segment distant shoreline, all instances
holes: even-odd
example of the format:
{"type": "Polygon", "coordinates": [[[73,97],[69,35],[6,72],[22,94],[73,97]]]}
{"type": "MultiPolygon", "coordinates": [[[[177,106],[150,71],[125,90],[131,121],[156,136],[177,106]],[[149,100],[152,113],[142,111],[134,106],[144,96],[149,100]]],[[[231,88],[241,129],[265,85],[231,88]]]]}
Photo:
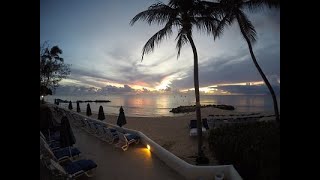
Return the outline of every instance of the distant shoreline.
{"type": "MultiPolygon", "coordinates": [[[[94,102],[99,103],[103,103],[112,102],[109,100],[84,100],[86,101],[80,100],[76,100],[78,101],[72,101],[74,102],[70,101],[73,103],[79,103],[77,102],[81,103],[94,102]]],[[[71,102],[67,100],[55,99],[56,102],[61,103],[69,103],[71,102]]]]}
{"type": "MultiPolygon", "coordinates": [[[[61,103],[60,106],[66,108],[68,108],[69,101],[73,102],[72,105],[74,109],[76,104],[75,102],[81,100],[81,101],[92,100],[107,100],[112,101],[107,103],[97,103],[93,102],[79,103],[81,111],[85,112],[87,107],[86,104],[89,103],[91,108],[92,112],[98,112],[100,106],[102,106],[105,113],[113,115],[118,115],[120,106],[123,106],[126,116],[139,117],[177,117],[182,116],[189,113],[185,112],[177,114],[170,112],[171,108],[176,108],[180,106],[192,106],[195,104],[195,100],[193,96],[187,97],[181,97],[169,95],[141,96],[143,95],[131,96],[116,95],[110,96],[101,96],[96,95],[92,96],[51,96],[45,97],[45,101],[49,102],[54,103],[54,99],[58,99],[67,100],[68,103],[61,103]]],[[[206,96],[201,99],[201,105],[203,106],[215,104],[224,104],[233,106],[237,112],[273,112],[273,108],[272,99],[266,96],[214,96],[206,96]]],[[[280,98],[278,103],[280,107],[280,98]]]]}

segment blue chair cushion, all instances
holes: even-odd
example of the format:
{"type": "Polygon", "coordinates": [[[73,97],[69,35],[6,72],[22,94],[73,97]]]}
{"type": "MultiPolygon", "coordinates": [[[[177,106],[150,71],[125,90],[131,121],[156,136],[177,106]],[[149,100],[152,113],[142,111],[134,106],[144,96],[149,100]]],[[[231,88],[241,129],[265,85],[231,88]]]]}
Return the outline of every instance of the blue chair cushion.
{"type": "MultiPolygon", "coordinates": [[[[66,156],[69,157],[70,157],[70,155],[69,148],[67,147],[65,148],[64,148],[56,150],[53,152],[57,159],[59,159],[66,156]]],[[[81,152],[76,148],[71,148],[71,155],[72,157],[80,154],[81,152]]]]}
{"type": "Polygon", "coordinates": [[[51,131],[52,134],[50,134],[50,138],[51,140],[60,141],[60,132],[57,131],[52,133],[51,131]]]}
{"type": "Polygon", "coordinates": [[[65,171],[69,174],[74,174],[82,170],[81,166],[76,163],[70,163],[64,166],[65,171]]]}
{"type": "Polygon", "coordinates": [[[84,159],[80,160],[79,160],[72,163],[76,163],[79,167],[80,166],[83,171],[87,171],[97,167],[97,164],[91,160],[87,160],[84,159]]]}
{"type": "Polygon", "coordinates": [[[197,121],[195,120],[190,120],[190,126],[189,124],[190,129],[195,128],[197,128],[197,121]]]}
{"type": "Polygon", "coordinates": [[[115,130],[117,129],[111,128],[109,128],[112,133],[117,131],[115,130]]]}
{"type": "Polygon", "coordinates": [[[53,142],[49,145],[51,149],[52,148],[59,148],[60,146],[60,142],[56,141],[53,142]]]}
{"type": "Polygon", "coordinates": [[[113,136],[117,136],[119,135],[115,132],[111,132],[111,133],[113,136]]]}
{"type": "Polygon", "coordinates": [[[128,134],[130,135],[126,135],[127,140],[129,141],[133,139],[137,140],[141,138],[140,137],[133,134],[128,134]]]}

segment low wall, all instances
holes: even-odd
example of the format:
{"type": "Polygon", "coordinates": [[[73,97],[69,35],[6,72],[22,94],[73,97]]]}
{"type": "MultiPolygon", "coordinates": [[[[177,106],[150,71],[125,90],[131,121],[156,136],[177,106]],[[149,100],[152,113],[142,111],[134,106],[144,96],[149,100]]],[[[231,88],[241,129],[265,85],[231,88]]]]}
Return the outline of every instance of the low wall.
{"type": "Polygon", "coordinates": [[[141,139],[141,143],[145,145],[145,146],[150,145],[150,151],[154,154],[167,165],[174,170],[184,177],[189,180],[214,180],[215,174],[220,173],[224,173],[225,179],[230,180],[243,180],[239,174],[235,169],[233,165],[228,165],[206,166],[200,166],[192,165],[179,158],[152,140],[144,134],[142,132],[130,129],[120,127],[116,125],[105,122],[85,116],[76,112],[70,111],[66,109],[65,110],[78,115],[84,118],[89,119],[96,122],[105,124],[118,130],[119,131],[126,131],[126,132],[138,135],[141,139]]]}

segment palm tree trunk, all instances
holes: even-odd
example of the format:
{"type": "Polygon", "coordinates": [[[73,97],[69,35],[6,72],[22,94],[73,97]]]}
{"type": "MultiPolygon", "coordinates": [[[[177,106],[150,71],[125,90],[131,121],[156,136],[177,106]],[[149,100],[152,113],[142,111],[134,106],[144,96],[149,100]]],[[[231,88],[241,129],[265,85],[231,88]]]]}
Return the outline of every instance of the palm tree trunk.
{"type": "Polygon", "coordinates": [[[193,51],[194,57],[194,85],[195,89],[196,105],[196,109],[197,127],[198,145],[198,156],[202,156],[203,155],[202,148],[202,131],[201,114],[201,110],[199,88],[198,62],[198,57],[196,48],[192,38],[190,34],[188,34],[187,37],[191,45],[193,51]]]}
{"type": "Polygon", "coordinates": [[[256,67],[268,88],[272,97],[273,101],[274,110],[276,118],[276,121],[280,123],[280,120],[278,106],[276,96],[272,87],[262,70],[259,65],[257,61],[253,52],[251,43],[249,39],[246,35],[241,27],[240,28],[241,32],[243,35],[248,45],[251,56],[254,63],[256,67]]]}

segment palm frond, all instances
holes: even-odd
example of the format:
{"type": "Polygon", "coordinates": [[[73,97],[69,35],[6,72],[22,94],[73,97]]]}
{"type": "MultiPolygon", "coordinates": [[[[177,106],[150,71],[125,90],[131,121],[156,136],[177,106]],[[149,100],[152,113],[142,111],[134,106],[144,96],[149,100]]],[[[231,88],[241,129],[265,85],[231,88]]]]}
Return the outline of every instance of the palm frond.
{"type": "Polygon", "coordinates": [[[243,36],[248,38],[252,44],[253,43],[256,41],[256,32],[254,27],[251,22],[247,17],[243,11],[239,10],[235,13],[237,13],[236,17],[243,36]]]}
{"type": "Polygon", "coordinates": [[[218,25],[220,21],[217,19],[213,17],[194,17],[192,23],[194,25],[201,31],[207,32],[208,35],[212,35],[215,36],[215,33],[218,25]]]}
{"type": "Polygon", "coordinates": [[[170,0],[168,3],[169,6],[175,8],[179,9],[183,11],[188,9],[194,5],[195,1],[196,0],[170,0]]]}
{"type": "Polygon", "coordinates": [[[169,21],[169,19],[175,16],[176,16],[176,11],[172,8],[167,5],[164,4],[160,2],[155,4],[154,4],[149,7],[148,10],[146,10],[137,14],[130,22],[131,27],[135,22],[136,22],[139,20],[143,21],[147,21],[150,26],[152,23],[156,23],[160,25],[169,21]]]}
{"type": "Polygon", "coordinates": [[[187,32],[184,28],[181,28],[179,31],[177,36],[175,40],[177,40],[177,44],[176,47],[178,51],[177,55],[177,59],[178,59],[180,55],[181,49],[183,45],[188,43],[187,32]]]}
{"type": "Polygon", "coordinates": [[[280,0],[249,0],[251,1],[244,2],[243,5],[244,7],[250,9],[248,10],[254,11],[259,10],[265,7],[272,8],[280,8],[280,0]]]}
{"type": "Polygon", "coordinates": [[[195,7],[194,5],[194,11],[199,13],[200,15],[205,16],[209,16],[207,15],[217,18],[222,18],[221,14],[222,15],[224,11],[223,8],[224,8],[221,3],[208,1],[199,1],[195,7]]]}
{"type": "Polygon", "coordinates": [[[224,27],[228,25],[231,25],[235,18],[234,13],[231,11],[229,11],[224,13],[225,14],[223,18],[222,18],[218,24],[214,34],[214,40],[222,35],[224,30],[224,27]]]}
{"type": "Polygon", "coordinates": [[[169,21],[164,28],[160,30],[151,37],[144,46],[142,52],[142,57],[141,62],[143,59],[144,55],[149,53],[153,51],[154,50],[154,46],[155,44],[159,44],[164,37],[169,37],[172,33],[172,27],[173,21],[169,21]]]}

